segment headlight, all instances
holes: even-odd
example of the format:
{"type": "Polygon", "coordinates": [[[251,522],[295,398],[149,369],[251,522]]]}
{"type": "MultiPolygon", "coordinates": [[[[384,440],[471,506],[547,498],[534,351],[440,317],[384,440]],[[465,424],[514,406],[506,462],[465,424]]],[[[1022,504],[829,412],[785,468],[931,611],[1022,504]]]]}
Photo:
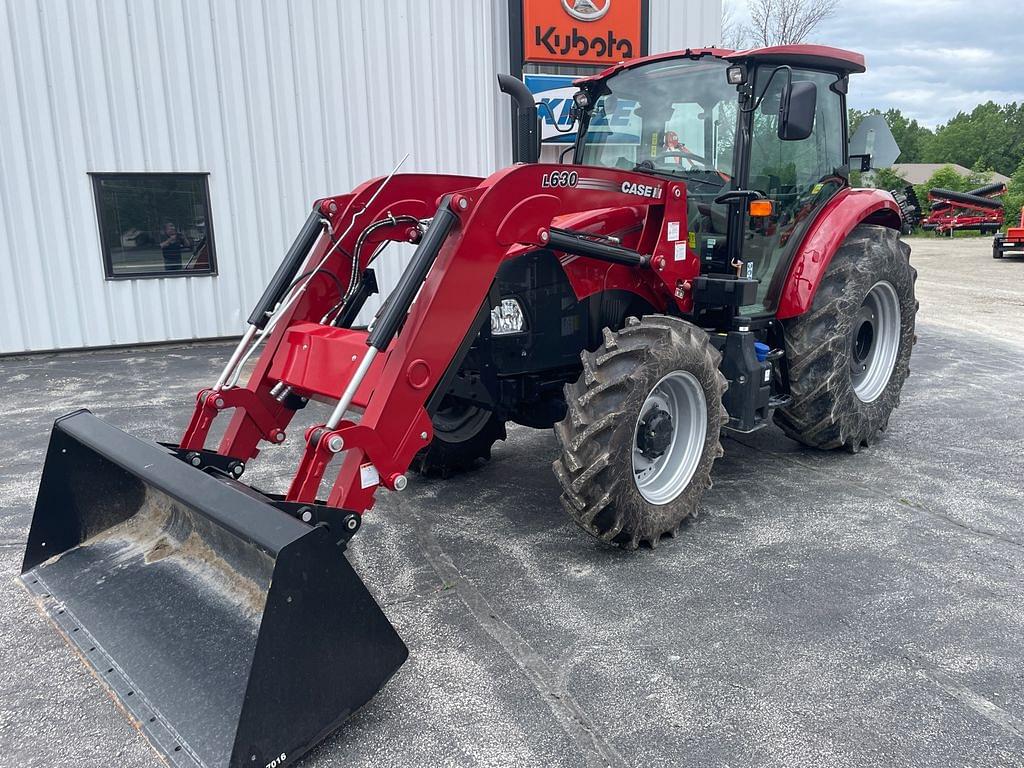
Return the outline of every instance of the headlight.
{"type": "Polygon", "coordinates": [[[508,298],[502,300],[499,305],[493,308],[490,314],[491,334],[495,336],[513,334],[523,331],[525,323],[521,305],[514,299],[508,298]]]}

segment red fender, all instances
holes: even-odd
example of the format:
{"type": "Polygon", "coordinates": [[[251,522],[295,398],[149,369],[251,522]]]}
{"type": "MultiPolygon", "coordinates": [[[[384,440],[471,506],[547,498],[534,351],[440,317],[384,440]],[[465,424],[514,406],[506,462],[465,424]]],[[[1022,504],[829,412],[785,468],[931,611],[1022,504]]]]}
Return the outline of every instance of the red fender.
{"type": "Polygon", "coordinates": [[[862,223],[878,224],[900,230],[902,220],[899,207],[890,193],[881,190],[848,188],[841,191],[824,206],[811,226],[792,260],[780,299],[776,315],[780,319],[795,318],[808,310],[833,255],[856,226],[862,223]]]}

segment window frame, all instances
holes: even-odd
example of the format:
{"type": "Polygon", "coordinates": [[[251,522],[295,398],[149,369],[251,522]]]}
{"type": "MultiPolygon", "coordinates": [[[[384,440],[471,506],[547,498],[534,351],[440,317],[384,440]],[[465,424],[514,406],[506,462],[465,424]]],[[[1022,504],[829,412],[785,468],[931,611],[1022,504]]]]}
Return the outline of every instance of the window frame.
{"type": "MultiPolygon", "coordinates": [[[[813,216],[809,217],[799,235],[787,244],[788,252],[777,266],[767,287],[762,303],[745,316],[752,319],[774,315],[778,307],[786,277],[809,232],[828,203],[844,190],[850,188],[846,85],[848,73],[829,67],[820,67],[802,65],[791,68],[797,72],[817,74],[835,78],[828,86],[828,91],[839,97],[838,119],[841,132],[840,154],[843,164],[836,169],[836,177],[842,180],[832,196],[818,207],[813,216]]],[[[754,111],[743,113],[743,145],[741,188],[750,188],[751,157],[754,134],[754,111]]],[[[742,238],[749,230],[749,218],[744,204],[742,211],[737,204],[737,228],[742,238]]],[[[765,62],[757,65],[750,76],[756,92],[757,76],[763,72],[770,72],[779,65],[765,62]]],[[[818,127],[816,118],[812,137],[818,127]]]]}
{"type": "Polygon", "coordinates": [[[209,182],[210,171],[187,171],[159,172],[138,171],[124,172],[90,171],[88,175],[92,185],[96,224],[98,229],[105,281],[115,281],[168,278],[213,277],[218,276],[218,269],[209,182]],[[116,274],[113,269],[111,254],[111,245],[105,233],[102,220],[101,185],[103,181],[141,179],[178,179],[182,177],[201,179],[204,193],[206,213],[206,236],[210,268],[205,270],[149,271],[138,271],[127,274],[116,274]]]}

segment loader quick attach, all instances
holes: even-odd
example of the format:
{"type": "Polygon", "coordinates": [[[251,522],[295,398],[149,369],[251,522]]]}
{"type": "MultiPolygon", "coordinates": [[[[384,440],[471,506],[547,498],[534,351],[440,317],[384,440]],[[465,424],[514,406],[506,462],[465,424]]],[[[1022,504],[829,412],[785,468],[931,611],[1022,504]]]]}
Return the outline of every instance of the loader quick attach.
{"type": "Polygon", "coordinates": [[[692,50],[625,62],[577,82],[577,137],[571,164],[541,164],[536,106],[522,82],[500,75],[499,83],[519,104],[515,165],[487,177],[393,173],[317,203],[248,320],[248,329],[214,384],[200,392],[181,440],[160,445],[128,436],[83,409],[59,418],[53,426],[21,576],[35,600],[164,758],[177,766],[285,766],[299,759],[374,695],[404,663],[408,649],[344,556],[379,488],[403,491],[410,472],[447,476],[489,457],[507,422],[554,430],[559,448],[553,463],[565,511],[585,532],[608,544],[634,549],[677,535],[709,486],[723,431],[745,434],[775,421],[788,436],[814,448],[860,450],[887,427],[908,370],[916,307],[909,249],[899,241],[900,209],[889,193],[850,188],[843,125],[848,75],[864,70],[862,56],[818,45],[744,51],[692,50]],[[240,481],[247,463],[285,441],[293,421],[311,399],[330,404],[330,417],[297,432],[304,451],[285,494],[266,493],[240,481]],[[372,263],[388,242],[417,245],[403,275],[367,328],[354,323],[378,289],[372,263]],[[207,445],[212,423],[225,411],[231,416],[217,449],[207,445]],[[246,383],[239,372],[258,353],[246,383]]]}

